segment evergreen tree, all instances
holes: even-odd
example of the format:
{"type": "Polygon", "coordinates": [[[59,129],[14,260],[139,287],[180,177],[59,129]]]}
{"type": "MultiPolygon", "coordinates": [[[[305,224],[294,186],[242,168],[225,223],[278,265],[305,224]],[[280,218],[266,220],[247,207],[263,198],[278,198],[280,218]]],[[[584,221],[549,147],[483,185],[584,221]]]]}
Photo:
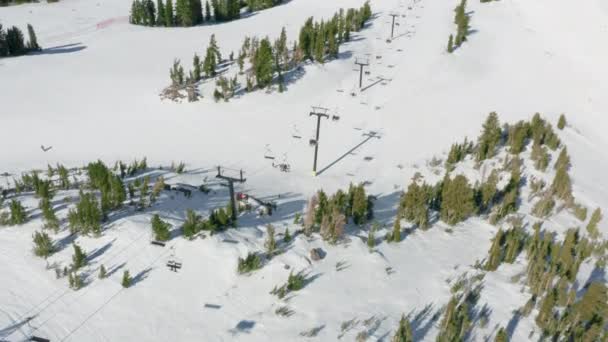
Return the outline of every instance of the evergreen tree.
{"type": "Polygon", "coordinates": [[[209,0],[207,0],[205,4],[205,15],[204,19],[206,22],[210,22],[211,20],[211,10],[209,2],[209,0]]]}
{"type": "Polygon", "coordinates": [[[28,219],[28,217],[25,209],[22,205],[20,201],[13,199],[9,204],[10,215],[9,220],[9,225],[21,225],[25,223],[28,219]]]}
{"type": "Polygon", "coordinates": [[[485,269],[489,271],[495,271],[498,267],[502,261],[502,246],[504,243],[504,234],[502,230],[503,229],[499,229],[496,234],[492,241],[493,241],[490,249],[488,259],[485,265],[485,269]]]}
{"type": "Polygon", "coordinates": [[[121,284],[123,288],[127,288],[131,286],[132,280],[132,279],[128,270],[125,270],[123,273],[121,284]]]}
{"type": "Polygon", "coordinates": [[[571,165],[569,156],[566,147],[564,147],[561,151],[556,162],[553,169],[557,170],[562,169],[567,170],[569,169],[571,165]]]}
{"type": "Polygon", "coordinates": [[[273,54],[272,47],[267,37],[260,41],[260,45],[256,52],[255,57],[255,61],[253,66],[256,79],[256,82],[260,88],[264,88],[270,84],[272,80],[274,72],[273,67],[274,64],[273,59],[273,54]]]}
{"type": "Polygon", "coordinates": [[[563,130],[567,124],[567,122],[564,114],[561,114],[559,118],[558,123],[557,125],[558,129],[563,130]]]}
{"type": "Polygon", "coordinates": [[[400,219],[398,218],[394,221],[393,230],[389,240],[391,242],[400,242],[401,240],[401,230],[400,219]]]}
{"type": "Polygon", "coordinates": [[[367,244],[369,249],[371,250],[375,247],[376,243],[375,238],[376,224],[373,224],[370,228],[368,232],[367,244]]]}
{"type": "Polygon", "coordinates": [[[188,27],[194,25],[193,18],[192,8],[189,0],[176,0],[175,7],[176,19],[176,23],[181,26],[188,27]]]}
{"type": "Polygon", "coordinates": [[[7,39],[6,34],[3,28],[1,22],[0,25],[0,57],[4,57],[8,55],[9,54],[9,50],[7,44],[7,39]]]}
{"type": "Polygon", "coordinates": [[[392,339],[391,342],[412,342],[414,341],[412,331],[409,320],[403,315],[402,316],[400,320],[399,325],[399,326],[392,339]]]}
{"type": "Polygon", "coordinates": [[[201,227],[200,222],[200,217],[192,209],[188,209],[185,222],[182,226],[182,230],[183,234],[186,238],[191,239],[200,231],[201,227]]]}
{"type": "Polygon", "coordinates": [[[168,26],[167,23],[167,19],[166,21],[167,14],[165,10],[165,7],[162,0],[157,0],[157,6],[156,4],[157,10],[156,25],[161,26],[168,26]]]}
{"type": "Polygon", "coordinates": [[[497,186],[499,179],[497,170],[493,169],[488,178],[481,186],[480,193],[480,207],[482,210],[486,210],[490,208],[496,198],[498,191],[497,186]]]}
{"type": "Polygon", "coordinates": [[[440,215],[442,220],[450,225],[454,225],[464,220],[474,213],[475,209],[474,196],[473,190],[469,184],[468,180],[465,176],[461,175],[456,176],[453,180],[447,175],[444,179],[442,193],[442,202],[440,215]]]}
{"type": "Polygon", "coordinates": [[[283,240],[284,243],[288,243],[292,241],[292,237],[289,231],[289,228],[287,228],[284,235],[283,240]]]}
{"type": "Polygon", "coordinates": [[[306,20],[306,21],[303,27],[301,28],[299,36],[299,46],[303,53],[305,59],[309,59],[312,60],[313,56],[313,44],[315,32],[313,24],[313,18],[311,17],[306,20]]]}
{"type": "Polygon", "coordinates": [[[477,156],[478,161],[484,160],[492,157],[495,155],[497,147],[499,146],[502,138],[502,131],[500,127],[500,123],[496,112],[491,112],[488,116],[483,126],[482,133],[478,139],[477,156]]]}
{"type": "Polygon", "coordinates": [[[79,245],[74,242],[75,243],[72,243],[74,251],[74,253],[72,257],[72,269],[75,270],[79,269],[87,264],[87,256],[86,254],[79,245]]]}
{"type": "Polygon", "coordinates": [[[199,57],[196,53],[193,58],[193,69],[192,76],[194,82],[199,81],[202,77],[202,65],[199,57]]]}
{"type": "Polygon", "coordinates": [[[560,199],[567,201],[572,200],[572,189],[571,180],[569,175],[567,171],[563,166],[557,170],[551,187],[553,193],[560,199]]]}
{"type": "Polygon", "coordinates": [[[80,195],[80,200],[75,209],[71,209],[68,213],[68,220],[70,229],[73,233],[78,232],[85,234],[93,233],[95,235],[99,235],[101,232],[101,222],[103,214],[95,197],[92,193],[83,193],[81,190],[80,195]]]}
{"type": "Polygon", "coordinates": [[[57,232],[59,228],[59,221],[52,207],[50,200],[47,198],[42,198],[39,204],[40,209],[41,209],[44,221],[44,228],[51,229],[55,232],[57,232]]]}
{"type": "Polygon", "coordinates": [[[103,279],[107,277],[107,272],[105,266],[102,264],[100,267],[98,278],[101,279],[103,279]]]}
{"type": "Polygon", "coordinates": [[[170,234],[169,227],[170,229],[170,224],[162,220],[158,214],[155,214],[152,219],[151,221],[152,227],[152,229],[154,233],[154,239],[157,241],[166,241],[170,239],[170,234]]]}
{"type": "Polygon", "coordinates": [[[531,137],[531,132],[529,123],[521,121],[513,125],[510,126],[508,132],[508,143],[510,147],[510,152],[513,154],[517,154],[521,153],[524,149],[526,145],[527,139],[531,137]]]}
{"type": "Polygon", "coordinates": [[[165,26],[170,27],[175,26],[175,19],[173,5],[173,1],[171,0],[166,0],[165,14],[164,23],[165,21],[165,26]]]}
{"type": "Polygon", "coordinates": [[[421,186],[414,181],[408,187],[407,192],[402,196],[400,207],[401,215],[408,221],[412,222],[418,226],[419,228],[426,229],[430,226],[429,217],[429,201],[430,203],[428,187],[425,183],[421,186]]]}
{"type": "Polygon", "coordinates": [[[275,238],[275,230],[273,226],[269,224],[266,228],[267,234],[266,240],[264,246],[266,249],[268,255],[271,256],[273,255],[277,247],[276,241],[275,238]]]}
{"type": "Polygon", "coordinates": [[[6,45],[8,49],[8,55],[13,56],[18,56],[26,53],[26,50],[24,41],[24,37],[22,31],[18,27],[14,26],[7,30],[6,35],[6,45]]]}
{"type": "Polygon", "coordinates": [[[507,342],[509,341],[508,336],[504,328],[502,326],[498,331],[495,337],[494,342],[507,342]]]}
{"type": "Polygon", "coordinates": [[[41,48],[38,43],[37,40],[36,34],[32,25],[28,24],[27,23],[28,35],[29,35],[28,50],[34,51],[38,51],[42,49],[41,48]]]}
{"type": "Polygon", "coordinates": [[[454,47],[453,36],[454,35],[450,34],[447,47],[447,51],[448,53],[452,53],[454,51],[454,47]]]}
{"type": "Polygon", "coordinates": [[[599,233],[598,224],[602,219],[603,218],[602,216],[601,209],[598,207],[593,213],[587,226],[586,229],[589,234],[591,238],[595,239],[599,237],[599,233]]]}
{"type": "Polygon", "coordinates": [[[531,155],[531,159],[534,161],[534,165],[537,170],[544,172],[548,166],[549,162],[549,155],[547,149],[539,143],[534,143],[532,149],[531,155]]]}
{"type": "Polygon", "coordinates": [[[180,60],[176,59],[175,59],[172,67],[170,70],[170,77],[172,81],[172,85],[175,86],[182,86],[184,83],[184,72],[183,68],[180,63],[180,60]]]}
{"type": "Polygon", "coordinates": [[[54,247],[51,239],[48,234],[44,232],[40,232],[36,231],[33,236],[34,248],[34,254],[40,257],[47,258],[54,253],[54,247]]]}
{"type": "Polygon", "coordinates": [[[371,216],[371,212],[369,206],[369,202],[363,184],[360,184],[354,187],[351,183],[349,190],[350,203],[352,219],[355,224],[360,225],[365,224],[371,216]]]}
{"type": "Polygon", "coordinates": [[[320,63],[324,63],[325,55],[326,40],[324,23],[322,20],[319,26],[315,25],[314,56],[315,61],[320,63]]]}

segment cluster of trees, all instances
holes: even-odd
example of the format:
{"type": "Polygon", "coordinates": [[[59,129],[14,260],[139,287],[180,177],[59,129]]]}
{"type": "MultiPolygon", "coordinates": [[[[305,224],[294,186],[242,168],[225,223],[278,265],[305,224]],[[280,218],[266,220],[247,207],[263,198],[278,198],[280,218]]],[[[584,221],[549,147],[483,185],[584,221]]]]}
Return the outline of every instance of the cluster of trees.
{"type": "Polygon", "coordinates": [[[184,236],[189,239],[193,239],[196,235],[202,231],[216,232],[227,229],[227,228],[236,226],[236,222],[233,222],[232,217],[232,211],[229,205],[225,208],[227,209],[222,208],[212,211],[207,219],[203,219],[200,215],[196,214],[192,209],[189,209],[186,214],[186,219],[181,228],[184,236]]]}
{"type": "MultiPolygon", "coordinates": [[[[257,88],[265,88],[271,85],[276,78],[281,93],[285,86],[284,74],[297,67],[305,60],[323,63],[329,59],[338,57],[339,45],[350,40],[351,32],[358,31],[363,28],[372,15],[369,3],[365,3],[360,9],[339,10],[330,21],[315,22],[312,17],[308,19],[301,29],[298,41],[293,43],[293,47],[289,48],[288,39],[284,27],[278,39],[273,42],[267,37],[260,39],[256,37],[246,37],[236,59],[239,69],[239,74],[246,74],[246,91],[252,91],[257,88]],[[251,67],[245,72],[246,60],[251,67]]],[[[203,59],[195,54],[192,69],[187,75],[179,60],[175,60],[170,71],[171,89],[166,96],[174,100],[183,97],[174,89],[187,89],[189,101],[196,101],[199,96],[194,86],[201,80],[212,78],[218,74],[217,69],[223,62],[215,36],[212,36],[203,59]]],[[[226,101],[233,97],[240,86],[237,75],[232,77],[222,76],[217,80],[213,98],[217,101],[222,99],[226,101]]],[[[235,56],[231,52],[229,60],[234,62],[235,56]]]]}
{"type": "Polygon", "coordinates": [[[4,211],[0,213],[0,226],[7,225],[11,226],[16,225],[20,225],[26,223],[28,220],[28,216],[26,210],[21,203],[21,202],[13,198],[9,203],[9,212],[4,211]]]}
{"type": "Polygon", "coordinates": [[[170,231],[171,225],[168,223],[162,220],[158,214],[155,214],[151,220],[151,224],[154,235],[154,239],[157,241],[168,241],[170,238],[170,231]]]}
{"type": "Polygon", "coordinates": [[[101,224],[103,217],[103,213],[100,205],[96,197],[93,193],[86,193],[80,189],[79,196],[80,200],[77,204],[76,208],[70,209],[68,213],[68,222],[71,233],[80,233],[85,235],[92,234],[98,237],[101,233],[101,224]]]}
{"type": "Polygon", "coordinates": [[[355,185],[351,184],[347,193],[341,190],[339,190],[329,198],[324,191],[320,190],[310,198],[303,224],[305,234],[309,235],[313,232],[319,232],[323,238],[332,243],[337,242],[343,235],[345,226],[351,218],[356,225],[362,225],[373,218],[373,197],[367,196],[363,184],[355,185]]]}
{"type": "Polygon", "coordinates": [[[89,179],[89,184],[92,189],[101,191],[101,210],[105,218],[110,211],[120,209],[126,199],[126,192],[125,187],[120,177],[116,175],[101,161],[96,161],[98,162],[89,163],[87,167],[87,171],[89,179]]]}
{"type": "Polygon", "coordinates": [[[262,263],[261,259],[259,255],[255,253],[249,253],[245,258],[239,258],[238,263],[237,270],[239,274],[244,274],[249,273],[258,269],[262,267],[262,263]]]}
{"type": "Polygon", "coordinates": [[[162,0],[156,0],[156,5],[153,0],[134,0],[131,7],[130,21],[132,24],[150,26],[163,26],[167,27],[180,26],[186,27],[198,25],[207,22],[222,22],[234,20],[240,18],[242,6],[247,6],[249,11],[260,10],[275,6],[282,3],[284,0],[249,0],[246,2],[239,0],[208,0],[203,4],[202,0],[175,0],[175,6],[172,0],[166,0],[165,4],[162,0]]]}
{"type": "Polygon", "coordinates": [[[577,295],[577,289],[574,285],[580,265],[590,256],[597,247],[581,236],[578,229],[571,229],[566,232],[563,241],[556,241],[554,234],[542,229],[540,221],[534,224],[534,234],[530,235],[524,232],[520,220],[507,232],[499,230],[494,238],[484,268],[491,271],[496,270],[502,262],[512,263],[521,251],[525,251],[528,261],[526,282],[533,296],[519,312],[524,315],[529,315],[535,307],[539,308],[536,322],[542,330],[545,338],[556,339],[595,341],[607,337],[605,327],[608,310],[608,290],[603,282],[592,280],[584,286],[585,291],[582,296],[577,295]]]}
{"type": "Polygon", "coordinates": [[[480,284],[461,292],[454,293],[445,310],[444,316],[439,328],[439,332],[435,340],[439,342],[462,341],[466,339],[473,326],[474,319],[476,314],[483,314],[483,311],[475,310],[475,306],[479,298],[482,286],[480,284]]]}
{"type": "Polygon", "coordinates": [[[32,25],[28,24],[27,25],[29,40],[26,44],[23,32],[18,27],[14,26],[9,28],[5,31],[1,23],[0,24],[0,58],[10,56],[20,56],[32,51],[38,51],[42,49],[38,44],[36,34],[32,25]]]}
{"type": "Polygon", "coordinates": [[[465,41],[466,41],[469,30],[470,17],[466,12],[466,0],[461,0],[460,4],[454,9],[455,13],[455,17],[454,22],[457,26],[456,37],[452,33],[449,38],[447,50],[450,54],[465,41]]]}
{"type": "MultiPolygon", "coordinates": [[[[465,139],[463,143],[453,144],[449,152],[445,164],[448,173],[452,171],[458,163],[464,160],[469,155],[473,155],[478,164],[495,156],[500,147],[507,146],[511,155],[506,157],[504,170],[510,172],[510,179],[503,189],[497,189],[499,178],[498,170],[494,169],[489,176],[481,184],[471,185],[463,174],[451,177],[447,173],[442,182],[433,186],[415,181],[409,185],[401,200],[398,218],[404,218],[423,229],[428,228],[432,212],[438,212],[441,219],[452,226],[477,213],[490,213],[490,222],[496,223],[517,210],[522,182],[521,168],[523,163],[519,156],[525,149],[528,144],[533,143],[531,157],[539,169],[545,170],[549,162],[548,149],[555,151],[561,144],[551,125],[537,113],[529,122],[521,121],[513,125],[506,124],[502,128],[497,113],[491,112],[482,126],[482,131],[475,144],[465,139]]],[[[565,148],[555,164],[557,172],[549,198],[538,205],[534,212],[548,212],[554,207],[553,195],[564,200],[571,198],[571,185],[567,170],[570,164],[565,148]]]]}

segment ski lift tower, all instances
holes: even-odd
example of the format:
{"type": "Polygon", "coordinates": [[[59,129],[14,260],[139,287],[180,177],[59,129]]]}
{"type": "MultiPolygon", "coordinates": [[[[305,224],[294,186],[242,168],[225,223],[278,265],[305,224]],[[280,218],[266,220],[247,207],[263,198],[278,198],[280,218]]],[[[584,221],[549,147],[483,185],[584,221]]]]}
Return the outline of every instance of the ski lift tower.
{"type": "Polygon", "coordinates": [[[397,17],[400,15],[397,13],[393,12],[388,15],[392,17],[391,38],[391,41],[394,37],[394,32],[396,16],[397,17]]]}
{"type": "Polygon", "coordinates": [[[313,176],[317,176],[317,160],[319,143],[320,131],[321,118],[326,118],[327,120],[330,116],[326,113],[330,110],[322,107],[312,107],[312,111],[310,112],[309,116],[317,116],[316,136],[315,140],[311,140],[309,144],[314,145],[315,149],[314,155],[313,170],[312,172],[313,176]]]}
{"type": "Polygon", "coordinates": [[[355,62],[356,66],[357,64],[360,68],[359,72],[360,70],[359,88],[362,88],[362,84],[363,72],[364,67],[369,66],[369,59],[363,58],[356,58],[355,62]]]}
{"type": "Polygon", "coordinates": [[[217,169],[217,173],[216,178],[224,180],[228,182],[229,191],[230,195],[230,201],[232,212],[232,222],[236,222],[237,218],[237,214],[236,201],[234,191],[234,183],[243,183],[247,180],[243,176],[243,172],[244,171],[240,170],[240,178],[229,177],[222,174],[222,167],[218,165],[217,169]]]}

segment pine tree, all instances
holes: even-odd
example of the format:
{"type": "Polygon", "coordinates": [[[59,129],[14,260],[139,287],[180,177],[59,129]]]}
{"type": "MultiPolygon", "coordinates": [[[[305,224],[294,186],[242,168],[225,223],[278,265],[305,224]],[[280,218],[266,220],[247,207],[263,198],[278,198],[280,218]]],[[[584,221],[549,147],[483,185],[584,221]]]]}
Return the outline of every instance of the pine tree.
{"type": "Polygon", "coordinates": [[[121,284],[123,288],[127,288],[131,286],[132,280],[132,279],[128,270],[125,270],[123,273],[121,284]]]}
{"type": "Polygon", "coordinates": [[[549,156],[547,148],[538,143],[534,143],[532,149],[531,158],[534,162],[535,168],[540,171],[545,171],[548,166],[549,162],[549,156]]]}
{"type": "Polygon", "coordinates": [[[394,221],[393,230],[389,241],[394,242],[400,242],[401,240],[401,230],[400,219],[398,218],[394,221]]]}
{"type": "Polygon", "coordinates": [[[567,124],[567,122],[564,114],[561,114],[559,118],[558,123],[557,125],[558,129],[563,130],[567,124]]]}
{"type": "Polygon", "coordinates": [[[165,9],[165,7],[162,0],[157,0],[157,6],[156,4],[157,10],[156,25],[161,26],[167,26],[167,22],[166,19],[167,15],[165,9]]]}
{"type": "Polygon", "coordinates": [[[494,340],[494,342],[508,342],[508,336],[504,328],[502,326],[498,331],[494,340]]]}
{"type": "Polygon", "coordinates": [[[207,0],[205,4],[205,15],[204,19],[206,22],[210,22],[212,17],[211,16],[211,11],[210,7],[209,0],[207,0]]]}
{"type": "Polygon", "coordinates": [[[400,207],[401,215],[408,221],[412,222],[422,229],[426,229],[430,226],[429,219],[429,204],[428,187],[425,183],[421,186],[414,181],[408,187],[407,192],[402,196],[400,207]]]}
{"type": "Polygon", "coordinates": [[[324,63],[325,56],[325,52],[326,40],[324,23],[323,21],[317,26],[315,28],[314,60],[319,63],[324,63]]]}
{"type": "Polygon", "coordinates": [[[180,63],[180,60],[176,59],[175,59],[172,67],[170,70],[170,76],[172,83],[173,86],[180,86],[184,84],[184,72],[183,68],[180,63]]]}
{"type": "Polygon", "coordinates": [[[489,271],[495,271],[498,267],[502,261],[502,246],[504,242],[504,234],[502,230],[503,229],[499,229],[496,234],[492,241],[493,241],[490,249],[488,259],[486,263],[484,268],[489,271]]]}
{"type": "Polygon", "coordinates": [[[85,235],[91,233],[98,236],[101,232],[101,222],[103,214],[95,197],[92,193],[83,193],[81,190],[80,195],[80,200],[75,209],[71,209],[68,213],[68,220],[71,232],[79,232],[85,235]]]}
{"type": "Polygon", "coordinates": [[[26,53],[26,50],[24,41],[24,37],[22,31],[18,27],[14,26],[6,30],[6,45],[8,49],[8,55],[13,56],[18,56],[26,53]]]}
{"type": "Polygon", "coordinates": [[[54,253],[55,248],[54,247],[51,239],[48,234],[44,232],[40,232],[36,231],[33,236],[34,248],[34,254],[40,257],[47,258],[54,253]]]}
{"type": "Polygon", "coordinates": [[[257,50],[255,56],[255,61],[253,66],[256,79],[256,82],[260,88],[264,88],[270,84],[272,80],[274,72],[273,67],[274,64],[273,59],[273,54],[272,47],[267,37],[260,41],[260,46],[257,50]]]}
{"type": "Polygon", "coordinates": [[[554,167],[555,170],[563,169],[567,170],[569,169],[571,165],[569,156],[566,147],[564,147],[561,151],[555,164],[554,167]]]}
{"type": "Polygon", "coordinates": [[[170,224],[162,220],[158,214],[155,214],[152,219],[151,221],[152,227],[152,229],[154,233],[154,239],[158,241],[166,241],[170,239],[170,234],[169,227],[170,229],[170,224]]]}
{"type": "Polygon", "coordinates": [[[32,51],[37,51],[41,50],[41,48],[38,43],[37,40],[36,34],[32,25],[28,24],[27,25],[28,32],[29,38],[29,40],[27,48],[32,51]]]}
{"type": "Polygon", "coordinates": [[[54,230],[52,231],[57,232],[59,228],[59,221],[54,211],[50,201],[48,198],[43,198],[40,202],[39,206],[42,212],[44,221],[44,228],[54,230]]]}
{"type": "Polygon", "coordinates": [[[453,36],[454,35],[450,34],[447,47],[447,51],[448,53],[452,53],[454,51],[454,47],[453,36]]]}
{"type": "Polygon", "coordinates": [[[414,341],[412,331],[409,320],[403,315],[402,316],[399,322],[399,326],[392,339],[391,342],[412,342],[414,341]]]}
{"type": "Polygon", "coordinates": [[[312,60],[313,56],[313,44],[315,32],[313,25],[313,18],[311,17],[306,20],[306,21],[303,27],[301,28],[299,36],[299,46],[303,53],[305,59],[309,59],[312,60]]]}
{"type": "Polygon", "coordinates": [[[502,138],[502,131],[500,127],[500,123],[496,112],[491,112],[484,123],[482,133],[478,139],[477,158],[478,161],[484,160],[490,158],[494,156],[502,138]]]}
{"type": "Polygon", "coordinates": [[[7,42],[6,34],[3,28],[1,22],[0,25],[0,57],[4,57],[8,55],[9,53],[7,42]]]}
{"type": "Polygon", "coordinates": [[[173,5],[173,1],[171,0],[166,0],[165,14],[164,23],[165,21],[165,26],[170,27],[175,26],[175,19],[173,5]]]}
{"type": "Polygon", "coordinates": [[[268,255],[271,256],[273,255],[275,251],[277,246],[275,238],[275,230],[273,226],[269,224],[266,228],[267,234],[266,240],[264,246],[266,249],[268,255]]]}
{"type": "Polygon", "coordinates": [[[107,272],[105,267],[103,264],[100,266],[98,278],[101,279],[103,279],[107,277],[107,272]]]}
{"type": "Polygon", "coordinates": [[[481,200],[480,206],[482,210],[486,210],[490,208],[494,201],[498,193],[497,186],[499,179],[497,170],[493,169],[488,178],[481,186],[480,193],[480,202],[481,200]]]}
{"type": "Polygon", "coordinates": [[[567,201],[572,199],[572,189],[571,180],[569,175],[567,171],[564,167],[560,167],[557,171],[554,178],[551,188],[553,193],[560,199],[567,201]]]}
{"type": "Polygon", "coordinates": [[[586,229],[589,234],[591,238],[595,239],[599,237],[599,233],[598,224],[601,221],[603,217],[602,216],[601,209],[598,207],[593,213],[587,226],[586,229]]]}
{"type": "Polygon", "coordinates": [[[469,184],[468,179],[463,175],[456,176],[452,181],[449,176],[445,176],[443,185],[442,194],[442,202],[440,215],[442,220],[450,225],[454,225],[464,220],[474,213],[475,209],[474,198],[474,194],[473,190],[469,184]]]}
{"type": "Polygon", "coordinates": [[[86,265],[87,263],[87,256],[86,254],[79,245],[74,242],[75,243],[72,243],[74,251],[74,253],[72,257],[72,270],[76,270],[86,265]]]}
{"type": "Polygon", "coordinates": [[[21,225],[25,223],[28,219],[28,217],[25,209],[22,205],[20,201],[13,199],[9,204],[10,215],[9,220],[9,225],[21,225]]]}
{"type": "Polygon", "coordinates": [[[375,238],[376,224],[373,224],[370,228],[368,232],[367,244],[369,249],[371,250],[375,247],[376,243],[375,238]]]}

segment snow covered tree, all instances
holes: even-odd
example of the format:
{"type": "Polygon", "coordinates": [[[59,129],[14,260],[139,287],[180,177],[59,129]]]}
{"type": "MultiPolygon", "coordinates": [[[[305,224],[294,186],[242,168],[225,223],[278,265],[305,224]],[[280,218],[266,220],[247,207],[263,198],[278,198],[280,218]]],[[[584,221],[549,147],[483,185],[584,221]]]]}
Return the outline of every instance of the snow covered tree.
{"type": "Polygon", "coordinates": [[[399,326],[392,339],[391,342],[414,342],[412,330],[409,320],[404,316],[403,314],[399,322],[399,326]]]}
{"type": "Polygon", "coordinates": [[[125,270],[123,273],[121,284],[123,288],[127,288],[131,286],[132,282],[132,278],[128,270],[125,270]]]}
{"type": "Polygon", "coordinates": [[[40,232],[36,231],[33,236],[34,248],[33,250],[35,255],[40,257],[47,258],[54,253],[54,247],[51,239],[48,234],[44,232],[40,232]]]}
{"type": "Polygon", "coordinates": [[[87,264],[87,256],[86,254],[79,245],[74,242],[72,245],[74,250],[74,254],[72,256],[72,269],[75,270],[79,269],[87,264]]]}
{"type": "Polygon", "coordinates": [[[105,279],[107,276],[107,272],[105,266],[102,264],[100,267],[98,277],[100,279],[105,279]]]}

